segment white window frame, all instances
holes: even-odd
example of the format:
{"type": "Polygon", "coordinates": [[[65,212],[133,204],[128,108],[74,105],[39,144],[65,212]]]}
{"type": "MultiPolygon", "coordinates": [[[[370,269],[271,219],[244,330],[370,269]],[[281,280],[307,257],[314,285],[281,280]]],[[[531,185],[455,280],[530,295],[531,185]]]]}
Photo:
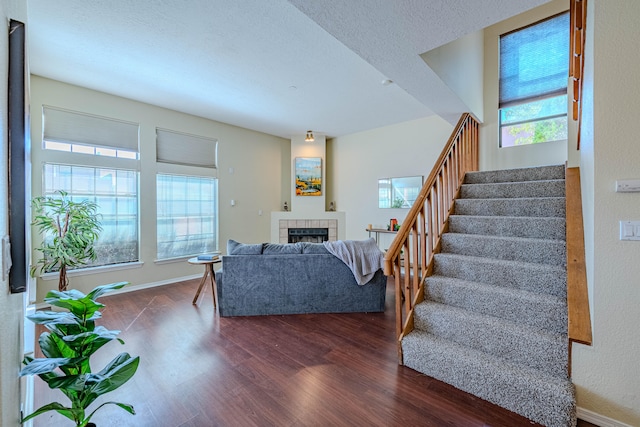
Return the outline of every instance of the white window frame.
{"type": "MultiPolygon", "coordinates": [[[[566,60],[562,59],[564,50],[560,50],[554,58],[563,64],[555,76],[563,72],[563,68],[567,68],[566,77],[554,80],[552,84],[533,90],[526,91],[532,81],[544,81],[534,74],[526,78],[520,79],[513,83],[514,74],[505,73],[503,67],[508,70],[516,66],[511,62],[504,62],[506,56],[502,56],[503,40],[507,39],[505,46],[505,52],[515,52],[509,58],[513,61],[519,60],[522,56],[516,56],[520,48],[526,49],[528,44],[533,44],[534,42],[520,44],[509,42],[508,38],[550,23],[554,20],[569,20],[567,11],[499,36],[501,56],[499,64],[499,109],[498,113],[499,131],[499,148],[506,148],[534,144],[540,142],[548,142],[566,140],[568,129],[568,105],[567,96],[569,36],[567,22],[566,53],[566,60]],[[547,130],[546,141],[535,141],[536,133],[545,125],[554,131],[547,130]],[[520,130],[520,138],[513,134],[513,141],[506,145],[505,134],[509,129],[520,130]],[[517,144],[518,138],[530,140],[521,144],[517,144]],[[525,88],[525,94],[519,94],[520,87],[525,88]],[[513,118],[505,121],[509,115],[513,118]],[[523,81],[521,85],[517,81],[523,81]],[[513,89],[518,90],[516,94],[513,89]]],[[[539,66],[533,70],[540,70],[540,64],[533,64],[539,66]]],[[[534,57],[541,58],[541,54],[534,57]]],[[[520,69],[520,62],[516,65],[520,69]]]]}

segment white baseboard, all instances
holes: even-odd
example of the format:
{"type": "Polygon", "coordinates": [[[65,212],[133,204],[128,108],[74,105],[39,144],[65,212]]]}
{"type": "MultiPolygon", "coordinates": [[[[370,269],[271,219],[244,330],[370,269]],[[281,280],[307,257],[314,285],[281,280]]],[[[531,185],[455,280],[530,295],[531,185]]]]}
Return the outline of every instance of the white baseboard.
{"type": "MultiPolygon", "coordinates": [[[[123,288],[115,290],[109,292],[108,295],[112,295],[136,291],[171,284],[178,282],[202,278],[202,274],[196,274],[187,276],[163,280],[161,281],[147,283],[143,284],[131,285],[126,286],[123,288]]],[[[36,310],[49,309],[51,306],[45,303],[39,303],[34,305],[36,310]]]]}
{"type": "Polygon", "coordinates": [[[202,278],[202,274],[201,273],[193,275],[176,278],[168,279],[160,281],[143,284],[133,285],[128,285],[123,288],[111,291],[106,295],[112,295],[130,292],[171,284],[178,282],[202,278]]]}
{"type": "MultiPolygon", "coordinates": [[[[28,376],[22,377],[24,381],[24,401],[21,406],[22,418],[34,412],[34,401],[35,387],[34,378],[33,374],[28,376]]],[[[24,427],[32,427],[33,423],[33,420],[29,420],[21,425],[24,427]]]]}
{"type": "Polygon", "coordinates": [[[576,412],[579,419],[583,420],[601,427],[634,427],[629,425],[605,416],[601,415],[589,410],[579,407],[578,407],[576,412]]]}

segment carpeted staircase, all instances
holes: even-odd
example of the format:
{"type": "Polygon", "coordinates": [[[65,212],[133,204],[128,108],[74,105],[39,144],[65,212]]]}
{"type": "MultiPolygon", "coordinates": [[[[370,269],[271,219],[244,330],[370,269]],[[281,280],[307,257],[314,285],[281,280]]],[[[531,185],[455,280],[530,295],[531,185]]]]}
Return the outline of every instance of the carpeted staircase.
{"type": "Polygon", "coordinates": [[[434,274],[426,280],[425,301],[415,307],[414,330],[403,339],[402,348],[405,365],[547,426],[574,426],[576,421],[574,389],[568,374],[568,342],[567,331],[564,166],[549,166],[540,168],[468,173],[449,223],[449,232],[442,236],[442,253],[435,255],[434,274]]]}

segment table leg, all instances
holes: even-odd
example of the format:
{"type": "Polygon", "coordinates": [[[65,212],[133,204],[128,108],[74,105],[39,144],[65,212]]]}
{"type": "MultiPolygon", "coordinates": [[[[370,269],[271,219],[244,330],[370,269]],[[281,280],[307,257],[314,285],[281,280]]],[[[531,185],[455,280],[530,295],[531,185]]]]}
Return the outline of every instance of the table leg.
{"type": "Polygon", "coordinates": [[[207,267],[209,265],[205,266],[205,271],[201,280],[195,296],[192,303],[194,305],[196,305],[197,300],[202,290],[209,272],[207,267]]]}
{"type": "Polygon", "coordinates": [[[213,269],[213,264],[207,264],[207,266],[206,267],[211,278],[212,291],[213,297],[214,311],[217,307],[217,302],[218,298],[217,293],[217,286],[215,278],[215,273],[213,269]]]}

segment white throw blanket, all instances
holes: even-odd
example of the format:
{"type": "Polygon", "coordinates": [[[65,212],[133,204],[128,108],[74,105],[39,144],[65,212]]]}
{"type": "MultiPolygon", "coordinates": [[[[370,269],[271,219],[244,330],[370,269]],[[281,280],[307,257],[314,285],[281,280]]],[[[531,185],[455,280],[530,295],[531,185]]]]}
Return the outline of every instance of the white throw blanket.
{"type": "Polygon", "coordinates": [[[383,254],[377,245],[374,239],[372,238],[365,240],[352,240],[324,241],[324,245],[329,252],[341,260],[351,269],[358,284],[363,285],[370,281],[378,270],[382,268],[384,259],[383,254]]]}

